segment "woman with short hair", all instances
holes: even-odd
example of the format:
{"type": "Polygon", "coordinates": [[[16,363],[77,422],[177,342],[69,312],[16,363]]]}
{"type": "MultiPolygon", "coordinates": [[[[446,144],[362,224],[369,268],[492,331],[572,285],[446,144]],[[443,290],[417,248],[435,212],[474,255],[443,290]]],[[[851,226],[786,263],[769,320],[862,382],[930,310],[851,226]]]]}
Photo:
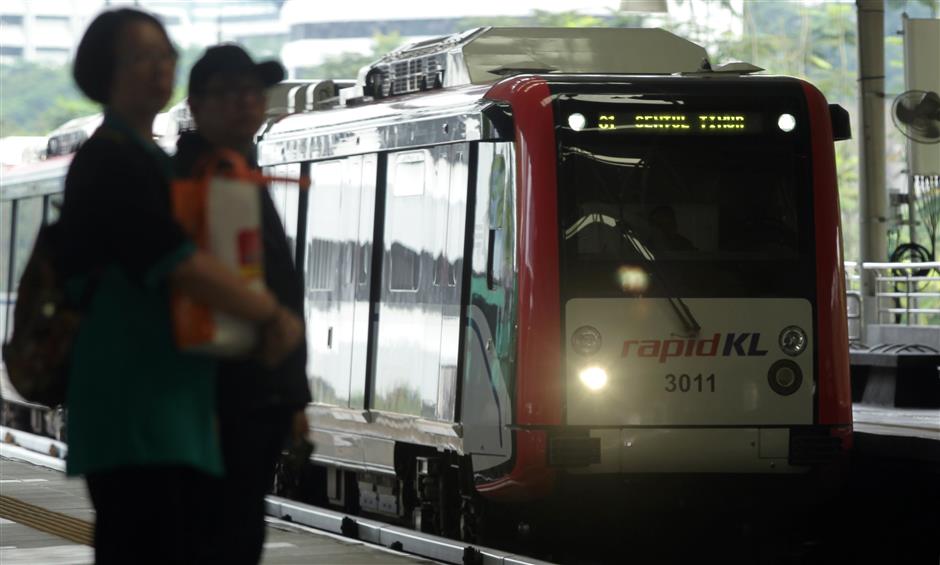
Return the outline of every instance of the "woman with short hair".
{"type": "Polygon", "coordinates": [[[198,493],[204,481],[223,472],[214,418],[215,360],[179,351],[173,344],[170,304],[171,288],[239,318],[262,325],[263,358],[274,364],[291,351],[302,338],[301,322],[278,303],[271,293],[248,290],[235,273],[196,247],[172,216],[169,189],[172,167],[168,156],[152,141],[152,122],[172,94],[177,54],[160,22],[150,15],[130,8],[104,12],[89,25],[75,55],[74,78],[84,94],[104,106],[104,122],[74,157],[67,177],[62,215],[63,266],[70,295],[83,303],[84,314],[71,361],[67,406],[69,442],[67,469],[69,475],[85,475],[96,513],[95,546],[97,563],[176,563],[192,561],[194,543],[191,538],[203,517],[198,493]]]}

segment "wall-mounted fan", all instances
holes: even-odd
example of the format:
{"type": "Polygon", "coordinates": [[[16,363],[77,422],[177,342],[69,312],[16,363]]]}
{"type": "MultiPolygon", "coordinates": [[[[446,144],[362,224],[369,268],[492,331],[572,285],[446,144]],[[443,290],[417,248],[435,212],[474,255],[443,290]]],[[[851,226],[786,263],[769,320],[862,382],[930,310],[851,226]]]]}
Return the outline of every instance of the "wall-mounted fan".
{"type": "Polygon", "coordinates": [[[919,90],[909,90],[897,96],[893,102],[892,118],[897,128],[908,138],[918,143],[931,144],[940,143],[940,96],[936,92],[919,90]]]}

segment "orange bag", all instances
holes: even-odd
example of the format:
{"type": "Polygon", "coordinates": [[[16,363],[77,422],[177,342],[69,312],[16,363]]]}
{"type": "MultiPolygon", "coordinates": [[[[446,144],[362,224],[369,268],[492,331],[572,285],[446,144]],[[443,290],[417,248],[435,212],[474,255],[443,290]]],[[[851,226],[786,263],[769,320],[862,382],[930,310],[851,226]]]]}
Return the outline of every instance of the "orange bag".
{"type": "MultiPolygon", "coordinates": [[[[209,253],[234,270],[250,288],[262,291],[264,286],[260,186],[270,180],[301,182],[296,179],[268,178],[249,168],[242,155],[230,150],[219,150],[207,159],[199,177],[175,180],[170,187],[174,216],[200,249],[209,253]]],[[[208,307],[174,291],[171,304],[175,341],[180,350],[229,357],[246,355],[256,348],[258,336],[254,325],[208,307]]]]}

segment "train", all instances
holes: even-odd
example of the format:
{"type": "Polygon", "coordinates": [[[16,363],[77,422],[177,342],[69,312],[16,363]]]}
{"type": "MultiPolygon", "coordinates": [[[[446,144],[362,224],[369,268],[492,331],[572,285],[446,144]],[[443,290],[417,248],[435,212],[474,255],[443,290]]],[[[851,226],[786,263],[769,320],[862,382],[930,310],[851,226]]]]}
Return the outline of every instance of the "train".
{"type": "MultiPolygon", "coordinates": [[[[470,540],[477,536],[482,508],[527,508],[602,481],[745,478],[766,481],[807,479],[844,462],[853,440],[841,231],[833,142],[850,137],[848,114],[803,79],[763,74],[746,62],[712,67],[704,48],[661,29],[485,28],[403,46],[362,70],[355,81],[285,82],[271,97],[272,116],[258,135],[258,161],[271,175],[312,179],[308,190],[283,182],[269,186],[304,278],[309,376],[314,402],[306,408],[316,449],[298,492],[328,504],[413,525],[422,530],[470,540]]],[[[39,223],[53,220],[68,156],[3,175],[3,290],[10,293],[39,223]]],[[[4,332],[12,319],[4,303],[4,332]]]]}

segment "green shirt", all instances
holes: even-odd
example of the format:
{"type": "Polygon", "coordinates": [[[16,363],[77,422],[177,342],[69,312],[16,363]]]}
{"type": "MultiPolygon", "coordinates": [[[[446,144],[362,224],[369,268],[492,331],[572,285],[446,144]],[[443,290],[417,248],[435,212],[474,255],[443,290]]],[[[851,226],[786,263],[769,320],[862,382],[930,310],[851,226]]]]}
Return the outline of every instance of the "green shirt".
{"type": "Polygon", "coordinates": [[[66,257],[70,264],[69,293],[78,297],[86,283],[96,284],[93,297],[86,307],[73,352],[67,401],[69,442],[67,473],[73,475],[112,470],[124,467],[175,465],[190,466],[210,474],[222,474],[222,463],[215,420],[215,360],[202,356],[182,353],[174,346],[170,310],[170,294],[167,275],[196,249],[170,216],[166,155],[109,115],[104,125],[79,151],[70,168],[62,217],[67,237],[66,257]]]}

